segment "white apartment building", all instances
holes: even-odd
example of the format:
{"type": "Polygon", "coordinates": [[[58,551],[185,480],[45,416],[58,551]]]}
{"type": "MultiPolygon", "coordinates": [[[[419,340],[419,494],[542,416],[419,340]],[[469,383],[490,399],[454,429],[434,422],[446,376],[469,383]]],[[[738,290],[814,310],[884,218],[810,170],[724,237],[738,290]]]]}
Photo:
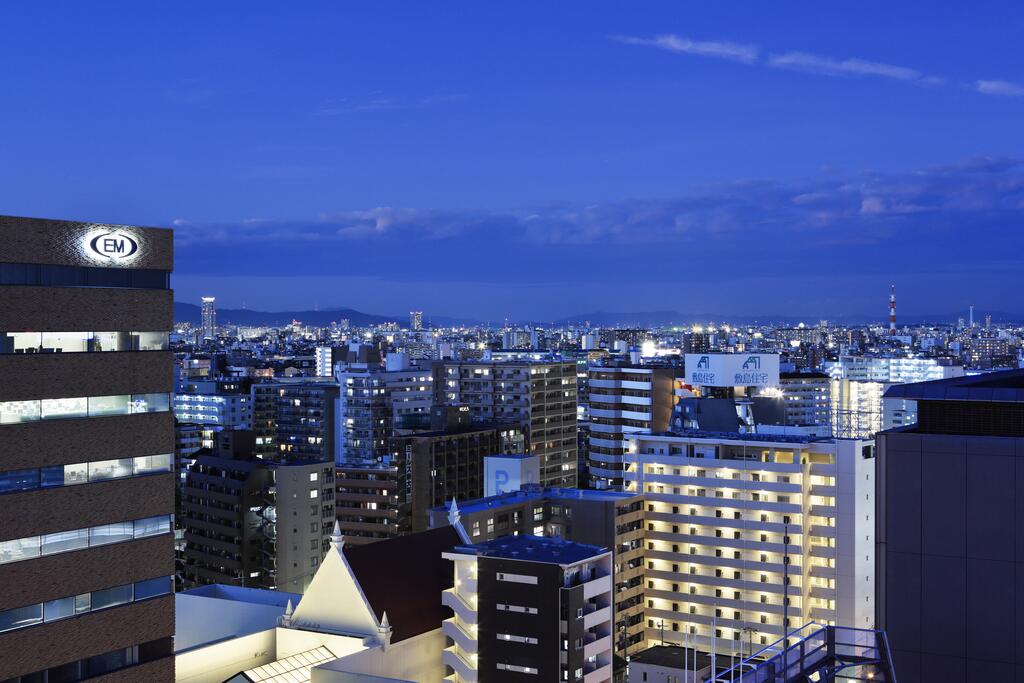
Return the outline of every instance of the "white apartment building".
{"type": "Polygon", "coordinates": [[[831,378],[832,419],[833,435],[843,438],[872,438],[878,431],[915,423],[917,411],[916,401],[901,399],[883,399],[886,390],[893,385],[959,377],[964,375],[963,365],[940,364],[937,358],[857,356],[841,356],[838,362],[825,364],[825,369],[831,378]]]}
{"type": "Polygon", "coordinates": [[[871,629],[874,617],[874,483],[873,446],[869,441],[745,434],[712,436],[680,435],[631,436],[624,471],[627,491],[643,493],[646,499],[645,597],[648,644],[661,641],[682,644],[684,632],[696,635],[698,647],[709,650],[714,636],[718,654],[746,652],[783,636],[784,598],[788,595],[789,625],[794,628],[810,621],[871,629]],[[783,540],[788,529],[789,544],[783,540]]]}

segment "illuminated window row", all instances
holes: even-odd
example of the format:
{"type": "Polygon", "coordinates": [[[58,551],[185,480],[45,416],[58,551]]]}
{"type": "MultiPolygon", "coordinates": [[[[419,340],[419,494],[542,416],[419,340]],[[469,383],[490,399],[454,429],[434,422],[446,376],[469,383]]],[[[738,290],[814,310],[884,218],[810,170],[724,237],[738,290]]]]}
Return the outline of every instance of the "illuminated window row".
{"type": "Polygon", "coordinates": [[[0,332],[0,354],[67,353],[127,351],[160,351],[167,350],[169,346],[167,331],[141,332],[75,332],[0,332]]]}
{"type": "Polygon", "coordinates": [[[173,576],[165,576],[45,602],[8,610],[0,611],[0,632],[15,630],[39,624],[61,620],[100,610],[170,594],[173,590],[173,576]]]}
{"type": "Polygon", "coordinates": [[[171,532],[171,514],[146,518],[23,538],[0,542],[0,564],[15,562],[56,554],[128,541],[171,532]]]}
{"type": "Polygon", "coordinates": [[[170,410],[170,395],[166,393],[151,393],[149,394],[133,394],[16,401],[0,401],[0,424],[10,424],[43,420],[110,416],[157,412],[166,412],[170,410]]]}
{"type": "Polygon", "coordinates": [[[172,468],[172,454],[161,454],[56,466],[0,472],[0,494],[61,487],[170,472],[172,468]]]}

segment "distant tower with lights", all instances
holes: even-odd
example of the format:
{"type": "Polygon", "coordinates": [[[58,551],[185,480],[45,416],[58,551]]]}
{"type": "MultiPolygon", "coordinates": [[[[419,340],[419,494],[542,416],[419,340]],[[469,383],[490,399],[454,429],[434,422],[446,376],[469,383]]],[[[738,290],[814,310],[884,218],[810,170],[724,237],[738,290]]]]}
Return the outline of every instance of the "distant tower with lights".
{"type": "Polygon", "coordinates": [[[413,331],[420,331],[423,329],[422,322],[422,311],[410,311],[410,329],[413,331]]]}
{"type": "Polygon", "coordinates": [[[896,309],[895,288],[894,284],[891,286],[889,308],[889,335],[894,337],[897,333],[896,324],[896,309]]]}
{"type": "Polygon", "coordinates": [[[202,331],[202,335],[203,339],[214,339],[216,336],[216,297],[202,297],[201,315],[202,331]]]}

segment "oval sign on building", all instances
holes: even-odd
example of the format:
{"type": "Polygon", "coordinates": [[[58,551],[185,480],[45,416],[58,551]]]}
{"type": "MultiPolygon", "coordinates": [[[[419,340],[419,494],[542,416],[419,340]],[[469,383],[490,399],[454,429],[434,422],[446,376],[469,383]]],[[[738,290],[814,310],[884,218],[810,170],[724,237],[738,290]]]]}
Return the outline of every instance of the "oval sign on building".
{"type": "Polygon", "coordinates": [[[87,248],[90,252],[90,256],[102,260],[120,261],[130,259],[139,251],[139,244],[135,238],[123,231],[115,230],[111,231],[103,231],[91,234],[87,242],[87,248]]]}

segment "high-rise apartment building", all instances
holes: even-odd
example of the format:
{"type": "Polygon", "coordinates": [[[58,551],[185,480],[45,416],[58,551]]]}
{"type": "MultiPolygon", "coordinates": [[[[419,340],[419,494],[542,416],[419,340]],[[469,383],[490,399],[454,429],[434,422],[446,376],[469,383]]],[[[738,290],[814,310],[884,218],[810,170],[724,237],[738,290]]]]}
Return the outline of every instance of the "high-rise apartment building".
{"type": "Polygon", "coordinates": [[[487,422],[516,421],[526,432],[528,452],[540,458],[541,484],[556,486],[575,486],[577,466],[577,391],[576,365],[575,361],[520,359],[503,360],[449,361],[435,363],[435,390],[437,404],[468,404],[473,418],[487,422]]]}
{"type": "Polygon", "coordinates": [[[268,460],[329,461],[334,459],[336,439],[336,407],[339,395],[338,384],[328,380],[305,378],[277,379],[252,385],[253,429],[256,437],[255,450],[260,457],[268,460]]]}
{"type": "Polygon", "coordinates": [[[877,434],[878,507],[877,524],[878,627],[887,629],[901,683],[972,683],[976,681],[1018,680],[1024,670],[1024,413],[1024,371],[1020,370],[890,387],[885,397],[917,402],[917,424],[877,434]]]}
{"type": "Polygon", "coordinates": [[[591,364],[588,371],[590,431],[587,456],[591,488],[621,489],[623,484],[622,471],[622,459],[628,445],[626,434],[660,432],[668,429],[673,410],[675,377],[682,377],[682,368],[649,366],[607,361],[605,365],[591,364]]]}
{"type": "Polygon", "coordinates": [[[216,297],[201,297],[201,333],[202,339],[215,339],[217,335],[216,308],[216,297]]]}
{"type": "Polygon", "coordinates": [[[525,441],[521,428],[515,424],[486,424],[470,422],[466,407],[439,406],[434,409],[434,429],[400,434],[390,439],[390,451],[377,462],[347,462],[338,466],[336,499],[338,519],[341,531],[352,544],[362,544],[428,529],[428,510],[453,498],[465,500],[482,496],[484,488],[484,458],[497,453],[523,453],[525,441]]]}
{"type": "Polygon", "coordinates": [[[416,332],[421,331],[423,328],[422,311],[410,311],[410,330],[416,332]]]}
{"type": "Polygon", "coordinates": [[[458,546],[442,555],[454,563],[454,586],[442,592],[442,604],[452,609],[455,615],[443,623],[442,630],[452,643],[443,653],[443,661],[453,674],[446,680],[494,682],[509,681],[582,681],[594,683],[612,683],[612,555],[607,549],[562,540],[517,535],[475,545],[458,546]]]}
{"type": "Polygon", "coordinates": [[[389,440],[396,428],[429,428],[431,411],[434,400],[434,379],[430,369],[413,367],[405,354],[389,354],[384,364],[376,363],[350,363],[339,367],[337,377],[340,393],[337,409],[340,441],[337,456],[338,464],[376,463],[390,452],[389,440]]]}
{"type": "Polygon", "coordinates": [[[214,583],[273,589],[302,593],[308,585],[329,545],[329,537],[335,521],[334,496],[334,467],[332,462],[269,462],[256,458],[250,453],[217,453],[198,456],[186,476],[183,488],[179,524],[184,529],[183,578],[186,587],[214,583]]]}
{"type": "MultiPolygon", "coordinates": [[[[527,487],[521,490],[458,503],[456,509],[468,538],[476,544],[512,536],[540,536],[570,540],[613,550],[613,604],[614,644],[615,652],[623,658],[643,648],[646,641],[643,565],[645,527],[643,495],[618,491],[527,487]]],[[[452,512],[450,505],[431,510],[431,526],[437,528],[447,525],[452,512]]]]}
{"type": "Polygon", "coordinates": [[[646,505],[646,614],[649,642],[659,641],[662,623],[666,641],[682,645],[684,633],[694,634],[698,647],[707,651],[714,637],[718,653],[740,652],[750,639],[756,644],[770,644],[782,636],[785,615],[793,628],[811,620],[821,623],[874,628],[874,466],[872,442],[748,434],[699,434],[632,436],[624,474],[627,491],[644,494],[646,505]]]}
{"type": "Polygon", "coordinates": [[[174,542],[171,530],[175,485],[172,460],[175,447],[174,419],[169,400],[173,385],[172,354],[166,350],[174,310],[168,275],[173,267],[173,238],[170,230],[0,216],[0,464],[0,680],[35,681],[119,680],[174,681],[172,639],[174,632],[174,542]]]}

